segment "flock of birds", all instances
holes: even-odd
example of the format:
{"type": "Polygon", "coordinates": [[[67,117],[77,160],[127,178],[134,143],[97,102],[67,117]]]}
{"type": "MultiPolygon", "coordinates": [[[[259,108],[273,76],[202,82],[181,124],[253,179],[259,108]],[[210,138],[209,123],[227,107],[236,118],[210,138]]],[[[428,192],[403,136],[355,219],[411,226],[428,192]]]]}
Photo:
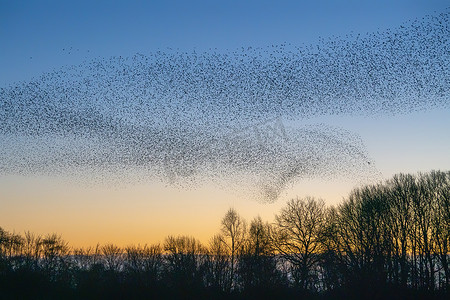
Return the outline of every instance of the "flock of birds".
{"type": "Polygon", "coordinates": [[[157,179],[187,188],[213,181],[228,187],[235,187],[231,182],[243,183],[260,201],[275,201],[287,186],[305,178],[327,177],[372,178],[379,175],[359,136],[340,128],[324,124],[305,125],[306,121],[320,116],[341,115],[349,116],[399,114],[436,108],[449,109],[449,12],[414,21],[395,30],[323,40],[316,45],[297,47],[289,44],[275,45],[264,48],[243,48],[235,51],[179,52],[172,50],[160,51],[147,55],[137,54],[131,57],[114,57],[91,60],[76,66],[67,66],[29,81],[0,88],[0,174],[46,174],[54,176],[69,175],[73,178],[99,183],[113,180],[146,181],[157,179]]]}

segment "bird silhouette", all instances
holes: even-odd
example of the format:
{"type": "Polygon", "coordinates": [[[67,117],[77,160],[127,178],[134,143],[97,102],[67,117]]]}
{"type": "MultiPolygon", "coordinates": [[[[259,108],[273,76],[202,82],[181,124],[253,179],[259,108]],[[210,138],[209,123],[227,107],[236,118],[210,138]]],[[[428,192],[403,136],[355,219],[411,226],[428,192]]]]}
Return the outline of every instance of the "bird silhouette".
{"type": "MultiPolygon", "coordinates": [[[[274,201],[287,184],[306,178],[345,176],[356,179],[373,177],[378,173],[360,138],[344,129],[323,124],[290,126],[286,124],[321,116],[340,115],[356,116],[406,113],[431,108],[449,108],[449,85],[448,16],[447,12],[410,22],[398,28],[361,35],[323,39],[316,45],[296,46],[291,44],[271,45],[267,47],[242,47],[233,51],[210,50],[205,52],[182,52],[172,49],[127,57],[117,56],[94,59],[76,66],[65,66],[27,82],[14,84],[0,89],[0,160],[2,173],[37,174],[70,174],[81,180],[91,174],[99,184],[123,173],[130,182],[157,179],[177,185],[191,187],[211,181],[231,187],[224,178],[245,178],[246,186],[264,201],[274,201]]],[[[64,50],[71,53],[72,47],[64,50]]]]}

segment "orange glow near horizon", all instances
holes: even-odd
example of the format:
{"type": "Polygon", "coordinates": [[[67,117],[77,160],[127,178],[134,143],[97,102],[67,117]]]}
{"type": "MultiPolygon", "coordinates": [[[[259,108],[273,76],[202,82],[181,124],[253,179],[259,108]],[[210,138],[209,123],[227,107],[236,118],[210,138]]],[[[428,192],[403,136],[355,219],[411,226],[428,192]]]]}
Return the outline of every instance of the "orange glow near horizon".
{"type": "Polygon", "coordinates": [[[254,200],[246,200],[245,195],[229,192],[210,186],[189,190],[167,187],[161,185],[136,185],[114,189],[100,188],[83,188],[71,186],[67,184],[56,184],[47,180],[11,177],[0,181],[0,187],[3,194],[5,209],[0,212],[1,227],[8,231],[22,234],[27,231],[42,235],[53,233],[59,234],[73,247],[87,247],[99,244],[112,243],[122,247],[134,244],[146,244],[163,243],[165,238],[170,235],[185,235],[192,236],[207,244],[212,236],[220,232],[220,221],[229,208],[233,207],[248,221],[259,215],[266,221],[272,222],[275,216],[289,199],[297,196],[317,195],[317,198],[324,198],[328,204],[334,204],[340,201],[342,197],[332,197],[332,195],[346,194],[346,190],[352,187],[348,184],[330,182],[325,190],[323,183],[307,181],[297,185],[282,195],[279,200],[273,203],[261,203],[254,200]],[[303,194],[302,190],[311,192],[303,194]]]}
{"type": "MultiPolygon", "coordinates": [[[[355,180],[342,178],[338,180],[300,179],[286,189],[275,203],[261,203],[251,198],[249,193],[244,193],[249,185],[237,174],[232,180],[237,181],[239,188],[225,189],[213,184],[199,184],[188,189],[168,187],[161,183],[134,184],[115,186],[84,185],[59,178],[8,176],[0,176],[0,227],[10,232],[23,233],[29,231],[43,235],[54,233],[60,234],[72,247],[85,247],[108,243],[119,245],[163,243],[168,235],[187,235],[192,236],[207,244],[212,236],[220,232],[220,221],[230,207],[234,207],[248,222],[258,215],[265,221],[273,222],[275,216],[290,198],[310,196],[324,199],[328,205],[335,205],[348,195],[353,188],[359,185],[355,180]]],[[[447,170],[450,163],[450,144],[446,138],[449,119],[447,111],[437,110],[426,114],[413,114],[401,117],[378,119],[361,118],[355,121],[367,146],[367,150],[376,163],[376,167],[384,179],[390,178],[393,174],[401,172],[408,173],[427,172],[433,169],[447,170]],[[421,144],[410,148],[420,138],[421,144]],[[401,126],[395,125],[399,118],[401,126]]],[[[332,120],[343,127],[350,127],[344,120],[332,120]]],[[[132,178],[133,174],[124,174],[124,179],[132,178]]],[[[226,185],[228,181],[224,180],[221,184],[226,185]]]]}

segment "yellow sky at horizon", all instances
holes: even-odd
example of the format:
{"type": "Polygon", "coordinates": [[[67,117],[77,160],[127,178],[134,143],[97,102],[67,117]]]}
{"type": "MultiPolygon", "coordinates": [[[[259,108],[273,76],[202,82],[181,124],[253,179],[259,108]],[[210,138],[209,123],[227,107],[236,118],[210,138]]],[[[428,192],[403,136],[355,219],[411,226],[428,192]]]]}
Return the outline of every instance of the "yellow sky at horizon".
{"type": "MultiPolygon", "coordinates": [[[[118,245],[162,243],[168,235],[191,235],[205,243],[220,230],[220,220],[229,208],[233,207],[248,221],[259,215],[264,221],[272,222],[275,216],[290,198],[310,196],[324,199],[327,204],[338,204],[358,183],[357,178],[343,176],[338,180],[300,179],[282,193],[278,201],[271,203],[256,202],[248,193],[244,193],[248,184],[237,175],[233,180],[240,181],[237,187],[224,180],[223,185],[230,184],[231,188],[227,189],[216,185],[204,184],[195,185],[188,189],[168,187],[161,183],[144,183],[115,186],[89,186],[56,177],[42,177],[0,176],[0,227],[11,232],[22,233],[27,230],[38,234],[59,233],[72,246],[94,246],[98,243],[113,243],[118,245]]],[[[431,112],[392,117],[351,119],[352,123],[346,123],[334,118],[332,123],[360,134],[375,165],[381,176],[380,180],[390,178],[394,173],[425,171],[436,169],[447,170],[450,162],[450,157],[445,155],[450,149],[450,142],[446,134],[449,123],[448,110],[437,110],[431,112]]]]}
{"type": "Polygon", "coordinates": [[[229,208],[233,207],[248,221],[259,215],[266,221],[271,222],[288,200],[297,196],[303,197],[309,195],[326,200],[327,204],[335,204],[342,199],[331,200],[332,195],[342,193],[351,186],[350,181],[345,185],[329,182],[327,189],[316,180],[305,180],[283,193],[278,201],[271,203],[263,203],[245,197],[244,193],[227,191],[216,186],[205,186],[187,190],[180,188],[157,185],[132,185],[115,189],[73,186],[69,184],[47,180],[18,177],[3,177],[0,184],[6,209],[0,212],[1,228],[11,232],[21,233],[28,231],[43,235],[51,233],[59,234],[74,247],[86,247],[109,243],[125,246],[132,244],[145,244],[162,243],[168,235],[186,235],[193,236],[206,244],[212,236],[220,231],[220,220],[229,208]]]}

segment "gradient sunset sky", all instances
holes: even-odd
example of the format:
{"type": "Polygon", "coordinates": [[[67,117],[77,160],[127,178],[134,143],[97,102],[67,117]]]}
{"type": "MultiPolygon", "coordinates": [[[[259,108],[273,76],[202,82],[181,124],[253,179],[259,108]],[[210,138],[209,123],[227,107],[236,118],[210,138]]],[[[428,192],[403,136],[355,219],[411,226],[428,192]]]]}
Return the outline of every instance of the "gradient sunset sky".
{"type": "MultiPolygon", "coordinates": [[[[243,47],[266,47],[274,44],[315,45],[323,39],[378,32],[399,28],[411,21],[448,10],[448,1],[427,0],[417,1],[191,1],[118,1],[113,4],[107,1],[0,1],[0,89],[33,79],[44,73],[66,66],[77,65],[93,59],[121,56],[126,57],[139,53],[144,54],[170,48],[188,52],[215,49],[224,52],[243,47]]],[[[0,226],[6,230],[22,233],[26,230],[42,234],[55,232],[60,234],[73,246],[86,246],[110,242],[120,245],[153,243],[163,241],[167,235],[192,235],[205,242],[219,231],[220,220],[229,207],[234,207],[247,221],[258,215],[270,222],[290,198],[310,195],[324,199],[329,204],[337,204],[360,182],[353,177],[328,180],[313,178],[297,180],[283,192],[275,203],[264,203],[256,201],[243,190],[232,191],[213,185],[198,185],[189,189],[167,186],[159,182],[142,182],[117,186],[87,186],[50,176],[24,176],[0,174],[0,226]]],[[[446,106],[401,114],[366,116],[323,116],[300,121],[305,125],[322,123],[342,128],[359,136],[377,171],[377,180],[387,179],[397,172],[411,173],[450,169],[450,109],[446,106]]]]}

